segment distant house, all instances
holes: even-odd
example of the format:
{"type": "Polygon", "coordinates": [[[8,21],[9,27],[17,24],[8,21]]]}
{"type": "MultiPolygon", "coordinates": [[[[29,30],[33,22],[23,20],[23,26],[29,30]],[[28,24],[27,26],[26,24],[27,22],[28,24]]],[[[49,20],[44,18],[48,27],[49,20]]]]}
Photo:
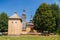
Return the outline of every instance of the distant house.
{"type": "Polygon", "coordinates": [[[20,18],[17,14],[17,12],[14,12],[14,15],[10,16],[8,22],[8,35],[16,35],[27,34],[33,32],[33,29],[34,25],[32,21],[32,17],[31,15],[30,22],[26,22],[26,17],[25,10],[23,10],[22,17],[20,18]]]}

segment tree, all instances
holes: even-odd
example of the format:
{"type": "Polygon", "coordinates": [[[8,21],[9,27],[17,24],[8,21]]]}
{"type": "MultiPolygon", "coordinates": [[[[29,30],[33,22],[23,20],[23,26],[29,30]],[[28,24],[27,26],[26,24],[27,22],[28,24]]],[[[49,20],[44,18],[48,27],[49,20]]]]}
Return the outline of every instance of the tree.
{"type": "Polygon", "coordinates": [[[0,15],[0,28],[2,32],[6,31],[8,27],[8,17],[6,13],[4,12],[3,11],[0,15]]]}
{"type": "Polygon", "coordinates": [[[55,19],[56,23],[56,29],[55,32],[59,26],[59,20],[60,22],[59,17],[59,6],[58,5],[54,3],[55,4],[52,4],[50,5],[53,15],[54,16],[56,20],[55,19]]]}
{"type": "Polygon", "coordinates": [[[58,26],[56,32],[58,34],[60,34],[60,12],[59,10],[59,14],[58,17],[59,15],[58,22],[58,26]]]}
{"type": "Polygon", "coordinates": [[[50,6],[45,3],[42,3],[38,8],[36,11],[36,12],[33,19],[34,26],[34,30],[35,29],[42,32],[45,31],[54,32],[51,30],[55,30],[55,25],[56,25],[55,21],[55,17],[52,15],[52,11],[50,7],[50,6]]]}

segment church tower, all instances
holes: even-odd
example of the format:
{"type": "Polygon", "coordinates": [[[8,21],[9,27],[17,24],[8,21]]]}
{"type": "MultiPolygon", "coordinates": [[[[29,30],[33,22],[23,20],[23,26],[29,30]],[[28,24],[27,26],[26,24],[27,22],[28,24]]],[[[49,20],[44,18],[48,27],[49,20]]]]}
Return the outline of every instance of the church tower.
{"type": "Polygon", "coordinates": [[[30,20],[31,24],[33,21],[33,16],[31,15],[30,20]]]}
{"type": "Polygon", "coordinates": [[[33,32],[33,28],[34,26],[33,22],[33,18],[31,14],[30,20],[27,24],[26,30],[28,33],[33,32]]]}
{"type": "Polygon", "coordinates": [[[25,10],[23,10],[22,17],[22,30],[25,31],[26,29],[26,17],[25,10]]]}
{"type": "Polygon", "coordinates": [[[22,30],[22,23],[20,18],[17,14],[17,12],[14,12],[14,15],[10,16],[8,22],[8,35],[20,35],[22,30]]]}

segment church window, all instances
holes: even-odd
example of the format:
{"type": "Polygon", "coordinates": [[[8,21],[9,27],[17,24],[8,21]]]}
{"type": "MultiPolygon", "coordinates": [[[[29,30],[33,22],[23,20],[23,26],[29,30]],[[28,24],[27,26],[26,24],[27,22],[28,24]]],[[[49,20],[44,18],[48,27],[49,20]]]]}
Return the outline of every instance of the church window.
{"type": "Polygon", "coordinates": [[[13,23],[13,22],[12,21],[12,23],[13,23]]]}
{"type": "Polygon", "coordinates": [[[15,23],[17,23],[16,21],[15,23]]]}

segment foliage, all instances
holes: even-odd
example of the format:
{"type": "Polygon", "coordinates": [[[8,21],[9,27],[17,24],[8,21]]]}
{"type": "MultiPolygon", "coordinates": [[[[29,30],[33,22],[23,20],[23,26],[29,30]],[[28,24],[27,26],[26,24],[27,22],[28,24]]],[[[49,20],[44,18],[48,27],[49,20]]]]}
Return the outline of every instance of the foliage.
{"type": "Polygon", "coordinates": [[[55,30],[56,28],[55,32],[59,26],[59,20],[60,22],[59,17],[59,6],[58,5],[54,3],[55,4],[51,4],[50,6],[54,17],[55,17],[56,21],[56,25],[55,30]]]}
{"type": "Polygon", "coordinates": [[[58,26],[56,32],[58,34],[60,34],[60,11],[59,13],[58,17],[59,15],[58,22],[58,26]]]}
{"type": "Polygon", "coordinates": [[[2,32],[7,30],[8,26],[8,17],[6,13],[4,12],[3,11],[0,15],[0,28],[2,32]]]}
{"type": "Polygon", "coordinates": [[[55,18],[52,14],[52,10],[51,10],[50,6],[45,3],[42,3],[36,11],[36,12],[33,19],[34,23],[34,28],[39,31],[43,31],[41,32],[45,31],[54,32],[51,30],[55,30],[56,23],[55,22],[56,19],[55,18]]]}

